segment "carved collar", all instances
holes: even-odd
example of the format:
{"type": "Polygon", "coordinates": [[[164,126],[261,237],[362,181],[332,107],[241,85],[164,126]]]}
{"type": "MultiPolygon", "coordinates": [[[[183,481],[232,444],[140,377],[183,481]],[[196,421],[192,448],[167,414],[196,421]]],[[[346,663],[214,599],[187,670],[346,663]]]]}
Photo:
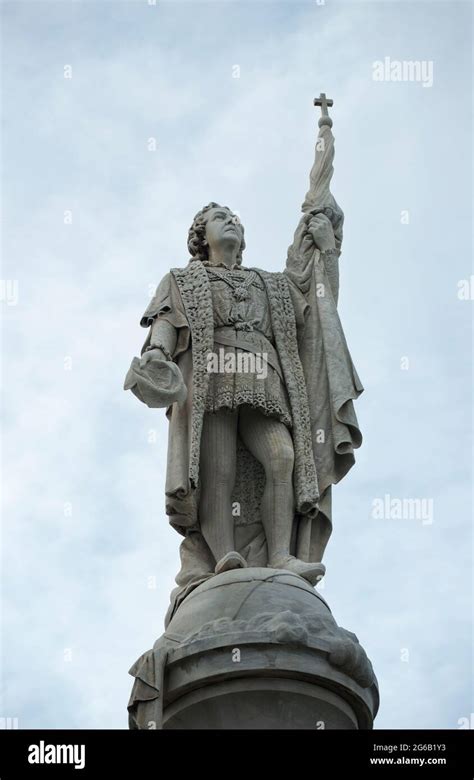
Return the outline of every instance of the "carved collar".
{"type": "Polygon", "coordinates": [[[227,266],[226,264],[221,262],[217,264],[212,263],[208,260],[202,261],[202,264],[207,268],[223,268],[228,271],[241,270],[248,270],[238,263],[234,263],[231,267],[227,266]]]}

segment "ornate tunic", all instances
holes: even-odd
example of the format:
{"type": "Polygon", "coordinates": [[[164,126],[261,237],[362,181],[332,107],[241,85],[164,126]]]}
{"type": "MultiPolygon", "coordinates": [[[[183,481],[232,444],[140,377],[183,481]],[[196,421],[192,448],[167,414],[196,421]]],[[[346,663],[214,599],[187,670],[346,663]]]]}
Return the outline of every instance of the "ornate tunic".
{"type": "Polygon", "coordinates": [[[291,428],[291,414],[279,359],[275,347],[269,305],[264,283],[256,271],[248,269],[225,270],[208,266],[207,270],[213,303],[215,370],[211,371],[205,407],[207,412],[214,412],[222,408],[235,409],[243,405],[248,405],[280,420],[291,428]],[[241,357],[246,352],[246,358],[241,357]]]}
{"type": "MultiPolygon", "coordinates": [[[[279,419],[288,427],[292,428],[292,416],[284,376],[276,348],[270,306],[266,287],[260,273],[256,269],[218,267],[203,263],[206,268],[212,299],[215,363],[208,362],[209,379],[205,401],[204,410],[211,413],[223,409],[233,410],[243,405],[258,409],[264,414],[279,419]]],[[[178,329],[178,342],[175,353],[175,358],[187,350],[190,344],[189,326],[184,306],[172,276],[168,274],[164,278],[154,299],[141,321],[143,327],[151,326],[155,315],[168,321],[178,329]]],[[[302,331],[308,306],[304,296],[295,284],[288,280],[297,328],[302,331]]]]}

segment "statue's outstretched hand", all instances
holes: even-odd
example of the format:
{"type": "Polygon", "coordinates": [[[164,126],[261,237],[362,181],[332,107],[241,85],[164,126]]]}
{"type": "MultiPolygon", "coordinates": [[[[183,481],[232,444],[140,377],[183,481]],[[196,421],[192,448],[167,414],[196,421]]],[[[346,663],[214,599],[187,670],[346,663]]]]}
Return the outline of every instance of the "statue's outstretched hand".
{"type": "Polygon", "coordinates": [[[131,390],[143,403],[152,408],[166,408],[176,402],[183,405],[187,396],[187,389],[180,369],[174,361],[167,359],[161,349],[148,350],[141,358],[134,357],[126,377],[124,385],[124,390],[131,390]]]}
{"type": "Polygon", "coordinates": [[[140,360],[140,368],[145,368],[148,363],[153,359],[166,360],[166,357],[163,351],[159,348],[154,348],[156,349],[147,350],[142,356],[140,360]]]}

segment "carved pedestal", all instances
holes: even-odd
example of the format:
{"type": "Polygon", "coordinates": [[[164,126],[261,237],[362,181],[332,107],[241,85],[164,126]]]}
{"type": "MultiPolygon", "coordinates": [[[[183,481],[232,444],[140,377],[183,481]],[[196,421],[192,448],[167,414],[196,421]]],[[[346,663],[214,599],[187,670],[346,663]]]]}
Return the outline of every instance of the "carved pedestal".
{"type": "Polygon", "coordinates": [[[130,728],[199,729],[265,728],[354,729],[371,729],[378,706],[378,688],[371,664],[355,635],[337,625],[325,600],[302,578],[282,570],[249,568],[227,572],[211,578],[191,592],[177,610],[164,635],[130,669],[135,681],[129,705],[130,728]]]}

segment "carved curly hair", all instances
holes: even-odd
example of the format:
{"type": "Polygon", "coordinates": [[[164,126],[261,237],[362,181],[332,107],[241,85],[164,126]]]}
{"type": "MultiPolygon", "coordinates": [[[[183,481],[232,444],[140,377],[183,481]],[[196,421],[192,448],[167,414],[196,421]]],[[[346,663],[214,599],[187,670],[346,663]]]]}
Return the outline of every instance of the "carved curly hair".
{"type": "MultiPolygon", "coordinates": [[[[188,233],[188,249],[191,255],[191,260],[199,260],[205,262],[209,259],[209,252],[205,237],[207,217],[207,212],[214,208],[222,208],[232,213],[231,209],[226,206],[222,206],[215,202],[211,202],[201,209],[195,216],[188,233]]],[[[242,240],[236,262],[240,265],[242,262],[242,253],[245,248],[244,229],[243,225],[240,223],[242,231],[242,240]]]]}

